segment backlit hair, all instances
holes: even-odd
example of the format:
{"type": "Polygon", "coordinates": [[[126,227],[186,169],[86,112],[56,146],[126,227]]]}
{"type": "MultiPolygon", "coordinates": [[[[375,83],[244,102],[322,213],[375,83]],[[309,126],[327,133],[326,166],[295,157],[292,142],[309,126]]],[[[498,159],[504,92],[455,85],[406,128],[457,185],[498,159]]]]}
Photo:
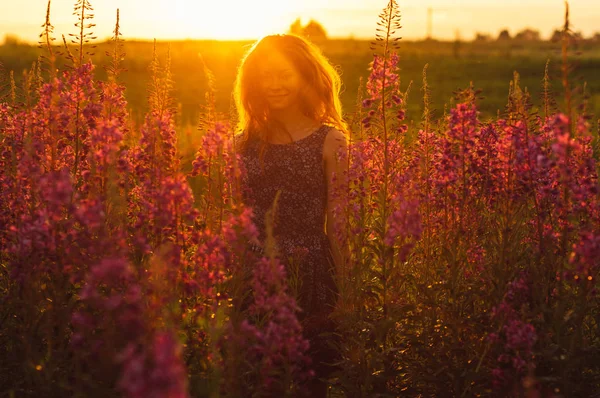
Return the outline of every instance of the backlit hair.
{"type": "Polygon", "coordinates": [[[347,128],[342,118],[341,102],[339,98],[341,83],[339,74],[322,53],[315,45],[298,36],[287,34],[268,35],[256,42],[245,55],[238,70],[234,91],[234,97],[239,119],[237,130],[243,132],[239,143],[243,149],[250,140],[258,138],[265,142],[276,132],[282,131],[283,127],[269,117],[269,109],[268,104],[260,89],[259,61],[271,52],[276,51],[288,59],[296,68],[303,80],[304,89],[300,97],[302,111],[305,115],[318,122],[330,125],[345,133],[347,128]]]}

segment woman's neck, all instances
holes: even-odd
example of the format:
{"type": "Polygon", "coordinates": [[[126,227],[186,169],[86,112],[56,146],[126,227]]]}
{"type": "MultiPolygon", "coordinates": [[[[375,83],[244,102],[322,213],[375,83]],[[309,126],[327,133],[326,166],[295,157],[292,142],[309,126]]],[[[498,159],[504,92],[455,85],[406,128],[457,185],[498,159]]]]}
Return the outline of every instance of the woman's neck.
{"type": "MultiPolygon", "coordinates": [[[[293,108],[289,108],[287,109],[277,110],[271,113],[271,117],[272,117],[282,124],[294,140],[301,138],[316,127],[319,124],[314,120],[305,115],[297,109],[293,108]]],[[[279,137],[285,140],[286,137],[279,137]]]]}

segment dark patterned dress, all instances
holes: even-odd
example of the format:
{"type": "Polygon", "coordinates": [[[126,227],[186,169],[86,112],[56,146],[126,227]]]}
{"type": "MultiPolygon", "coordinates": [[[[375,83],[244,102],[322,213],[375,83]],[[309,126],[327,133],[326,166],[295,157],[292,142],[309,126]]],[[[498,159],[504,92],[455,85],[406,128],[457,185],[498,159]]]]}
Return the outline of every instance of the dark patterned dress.
{"type": "Polygon", "coordinates": [[[335,352],[332,348],[334,325],[329,316],[335,302],[337,293],[334,278],[334,270],[329,241],[325,231],[325,221],[327,205],[327,181],[324,167],[323,146],[330,127],[323,125],[308,136],[288,144],[266,144],[261,162],[260,155],[261,141],[248,142],[241,155],[246,171],[243,181],[245,203],[253,208],[256,225],[260,233],[260,241],[264,242],[266,234],[265,221],[266,212],[272,207],[278,190],[280,194],[274,219],[273,233],[277,246],[279,257],[285,266],[289,277],[298,282],[290,289],[297,294],[298,303],[302,311],[299,317],[302,323],[305,336],[311,343],[309,353],[313,361],[313,367],[319,376],[324,376],[331,368],[324,363],[335,359],[335,352]]]}

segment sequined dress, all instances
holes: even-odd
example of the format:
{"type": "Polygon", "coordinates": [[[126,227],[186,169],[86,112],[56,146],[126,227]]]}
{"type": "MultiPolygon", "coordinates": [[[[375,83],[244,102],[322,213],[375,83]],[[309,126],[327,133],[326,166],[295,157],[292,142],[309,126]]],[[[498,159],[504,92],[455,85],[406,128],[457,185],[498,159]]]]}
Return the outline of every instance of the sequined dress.
{"type": "Polygon", "coordinates": [[[330,127],[323,125],[308,136],[288,144],[266,144],[261,163],[260,154],[261,141],[250,141],[241,153],[241,157],[245,170],[243,182],[245,203],[253,208],[255,222],[260,234],[260,241],[264,242],[266,234],[265,225],[265,217],[268,210],[272,207],[276,194],[280,192],[274,219],[273,232],[279,253],[280,260],[285,264],[288,275],[295,275],[300,284],[296,287],[298,303],[302,311],[299,317],[302,323],[304,332],[311,345],[310,354],[315,364],[332,359],[333,352],[330,346],[334,326],[329,317],[337,295],[334,279],[333,260],[331,256],[329,240],[325,232],[325,223],[327,204],[327,184],[323,156],[323,146],[330,127]]]}

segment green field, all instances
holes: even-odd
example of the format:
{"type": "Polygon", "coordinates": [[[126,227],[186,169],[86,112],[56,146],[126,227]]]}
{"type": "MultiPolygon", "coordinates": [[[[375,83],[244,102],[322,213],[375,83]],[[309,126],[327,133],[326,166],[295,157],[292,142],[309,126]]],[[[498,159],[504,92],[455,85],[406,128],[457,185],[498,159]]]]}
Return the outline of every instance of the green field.
{"type": "MultiPolygon", "coordinates": [[[[542,42],[524,42],[512,40],[501,42],[440,42],[436,41],[400,42],[401,72],[403,90],[412,82],[408,103],[408,118],[417,121],[422,111],[422,73],[424,66],[428,64],[428,78],[433,106],[438,116],[442,114],[445,104],[449,104],[456,90],[468,87],[471,81],[481,92],[480,108],[484,119],[504,109],[510,82],[516,70],[520,75],[522,87],[529,89],[534,107],[541,104],[542,82],[546,60],[550,60],[550,75],[552,87],[558,98],[564,98],[560,72],[561,60],[560,43],[542,42]]],[[[174,84],[174,97],[179,107],[178,121],[181,126],[195,126],[208,88],[208,80],[203,70],[201,58],[216,76],[216,108],[225,115],[230,111],[230,98],[237,65],[251,42],[193,41],[178,41],[173,43],[157,42],[156,50],[159,60],[164,63],[170,46],[174,84]]],[[[323,51],[340,70],[344,84],[342,99],[345,113],[351,114],[355,107],[359,78],[368,76],[368,65],[372,58],[368,40],[330,40],[319,44],[323,51]]],[[[146,101],[149,67],[153,54],[153,42],[124,42],[125,56],[121,78],[127,89],[126,94],[134,118],[139,122],[147,107],[146,101]]],[[[598,118],[600,111],[600,42],[578,42],[570,48],[569,62],[572,68],[570,75],[572,85],[581,87],[576,97],[582,99],[581,90],[585,82],[589,99],[589,109],[598,118]]],[[[17,43],[8,43],[0,47],[0,61],[4,66],[3,76],[6,81],[8,71],[13,70],[18,81],[42,51],[35,47],[17,43]]],[[[94,50],[93,59],[98,77],[102,79],[107,75],[103,66],[109,62],[105,52],[111,49],[111,43],[100,43],[94,50]]],[[[64,60],[60,59],[59,67],[64,67],[64,60]]]]}

